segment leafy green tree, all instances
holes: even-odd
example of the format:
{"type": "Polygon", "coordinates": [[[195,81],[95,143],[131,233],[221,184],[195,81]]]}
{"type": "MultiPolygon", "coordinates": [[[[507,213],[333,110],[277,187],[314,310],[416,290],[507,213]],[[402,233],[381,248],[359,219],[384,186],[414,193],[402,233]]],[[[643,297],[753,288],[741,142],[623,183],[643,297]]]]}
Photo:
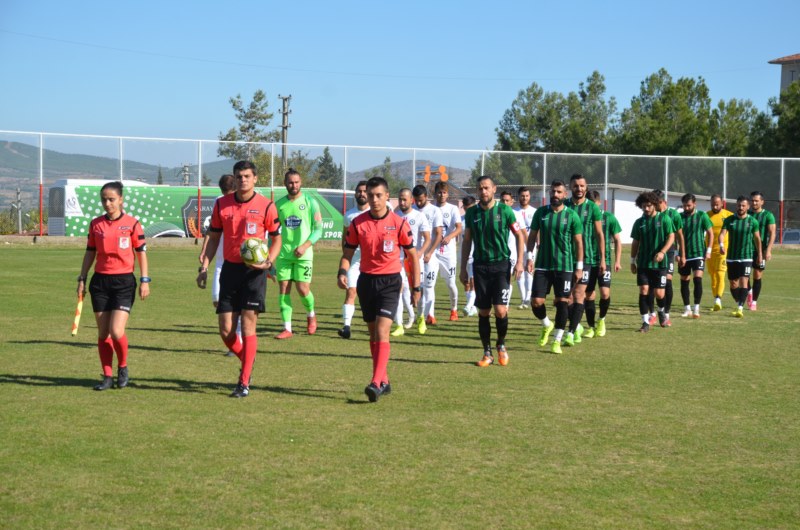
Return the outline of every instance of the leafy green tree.
{"type": "Polygon", "coordinates": [[[727,102],[720,100],[717,106],[710,114],[711,154],[717,156],[726,156],[737,157],[746,156],[750,139],[750,134],[756,120],[758,113],[750,100],[742,100],[732,99],[727,102]]]}
{"type": "Polygon", "coordinates": [[[164,183],[163,175],[161,166],[159,164],[158,168],[157,179],[157,184],[159,185],[163,185],[164,183]]]}
{"type": "Polygon", "coordinates": [[[640,93],[632,99],[631,106],[622,112],[616,135],[617,152],[631,154],[701,156],[709,154],[711,148],[710,119],[710,100],[708,87],[703,79],[680,78],[675,82],[667,71],[663,68],[651,75],[641,83],[640,93]]]}
{"type": "Polygon", "coordinates": [[[325,146],[323,153],[317,160],[317,172],[320,183],[323,187],[338,189],[343,186],[343,168],[341,164],[337,166],[330,152],[329,147],[325,146]]]}
{"type": "Polygon", "coordinates": [[[202,175],[202,186],[211,186],[211,180],[208,176],[206,172],[204,171],[202,175]]]}
{"type": "MultiPolygon", "coordinates": [[[[267,130],[274,115],[268,111],[268,103],[266,95],[262,90],[256,90],[251,101],[246,106],[240,94],[228,99],[235,113],[239,126],[230,129],[225,133],[220,132],[219,137],[220,142],[273,142],[278,140],[280,136],[278,130],[267,130]]],[[[259,146],[251,144],[220,143],[217,152],[218,156],[240,160],[245,159],[251,160],[264,149],[259,146]]]]}
{"type": "Polygon", "coordinates": [[[391,158],[387,156],[382,165],[370,169],[365,172],[364,179],[367,180],[373,177],[381,177],[385,179],[389,185],[389,191],[391,197],[396,197],[400,189],[408,186],[408,183],[404,181],[396,170],[392,168],[391,158]]]}

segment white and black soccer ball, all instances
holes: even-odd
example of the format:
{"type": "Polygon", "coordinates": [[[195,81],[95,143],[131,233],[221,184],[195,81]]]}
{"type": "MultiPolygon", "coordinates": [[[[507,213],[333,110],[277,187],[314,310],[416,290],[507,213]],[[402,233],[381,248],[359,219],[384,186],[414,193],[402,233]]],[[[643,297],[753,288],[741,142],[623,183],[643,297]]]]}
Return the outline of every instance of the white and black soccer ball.
{"type": "Polygon", "coordinates": [[[264,263],[268,258],[268,248],[265,242],[258,238],[249,238],[243,242],[240,248],[240,255],[244,263],[250,265],[264,263]]]}

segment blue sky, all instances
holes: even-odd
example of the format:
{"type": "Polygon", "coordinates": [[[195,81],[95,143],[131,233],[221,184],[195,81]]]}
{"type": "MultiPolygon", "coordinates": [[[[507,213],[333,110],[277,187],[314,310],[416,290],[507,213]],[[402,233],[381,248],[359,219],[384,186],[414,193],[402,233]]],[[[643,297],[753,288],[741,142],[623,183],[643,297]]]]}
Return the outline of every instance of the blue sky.
{"type": "Polygon", "coordinates": [[[627,107],[643,79],[663,66],[674,76],[705,77],[713,99],[748,98],[763,110],[779,88],[780,67],[767,64],[767,60],[800,52],[797,30],[800,1],[724,2],[718,1],[626,2],[512,2],[501,0],[490,2],[315,2],[303,1],[265,2],[75,1],[3,0],[0,4],[0,66],[3,96],[0,100],[0,129],[88,134],[213,139],[236,123],[227,98],[240,92],[247,100],[257,88],[267,92],[272,110],[279,111],[278,95],[292,94],[289,141],[300,143],[479,149],[493,147],[498,122],[519,91],[535,81],[547,91],[572,92],[595,69],[605,75],[609,95],[617,98],[619,108],[627,107]]]}

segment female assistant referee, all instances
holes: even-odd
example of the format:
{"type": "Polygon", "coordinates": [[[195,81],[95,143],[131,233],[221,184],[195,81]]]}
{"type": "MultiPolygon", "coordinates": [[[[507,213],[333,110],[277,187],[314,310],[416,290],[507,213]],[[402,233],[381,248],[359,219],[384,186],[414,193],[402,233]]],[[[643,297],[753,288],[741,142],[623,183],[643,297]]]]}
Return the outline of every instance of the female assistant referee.
{"type": "Polygon", "coordinates": [[[139,222],[133,217],[123,212],[123,184],[119,182],[109,182],[102,187],[100,193],[102,205],[107,214],[95,218],[90,224],[87,245],[78,281],[78,293],[85,293],[87,275],[96,257],[95,272],[89,285],[89,289],[98,329],[98,350],[103,372],[102,382],[93,388],[99,392],[113,387],[112,366],[114,351],[118,360],[117,387],[124,388],[129,382],[127,363],[128,343],[125,333],[126,324],[135,299],[136,281],[134,274],[134,255],[138,257],[140,274],[139,294],[143,301],[149,294],[148,266],[144,232],[139,222]]]}

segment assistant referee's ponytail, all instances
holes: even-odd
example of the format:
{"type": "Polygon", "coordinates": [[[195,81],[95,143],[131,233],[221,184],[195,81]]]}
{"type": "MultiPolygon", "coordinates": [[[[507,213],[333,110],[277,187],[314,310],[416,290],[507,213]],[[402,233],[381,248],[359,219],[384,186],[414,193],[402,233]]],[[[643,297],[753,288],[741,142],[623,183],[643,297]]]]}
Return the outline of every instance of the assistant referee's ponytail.
{"type": "Polygon", "coordinates": [[[123,186],[122,182],[118,181],[111,181],[113,182],[108,182],[101,187],[101,193],[106,190],[109,189],[115,190],[119,196],[123,196],[123,186]]]}

